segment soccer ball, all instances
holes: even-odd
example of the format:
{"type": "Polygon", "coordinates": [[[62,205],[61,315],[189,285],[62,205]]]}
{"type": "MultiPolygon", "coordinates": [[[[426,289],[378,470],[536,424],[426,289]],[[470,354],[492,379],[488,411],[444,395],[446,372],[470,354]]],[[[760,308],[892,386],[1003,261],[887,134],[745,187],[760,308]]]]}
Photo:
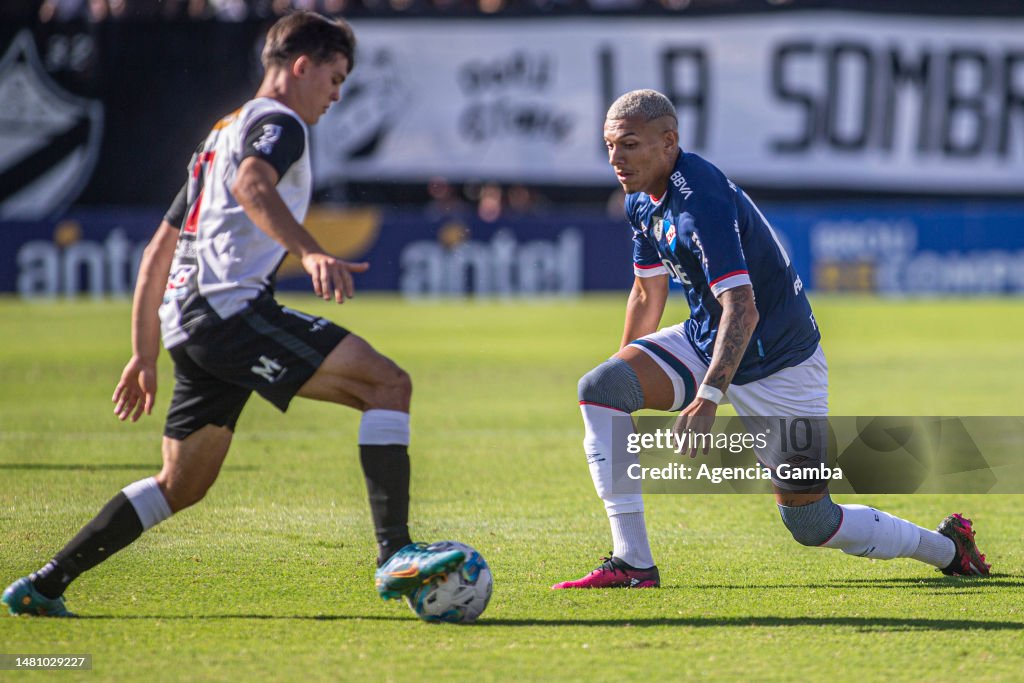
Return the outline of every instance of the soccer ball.
{"type": "Polygon", "coordinates": [[[485,559],[473,547],[454,541],[440,541],[430,545],[429,550],[463,550],[466,559],[450,573],[433,578],[406,598],[412,610],[422,619],[429,622],[472,623],[480,616],[486,607],[492,594],[493,582],[491,572],[485,559]]]}

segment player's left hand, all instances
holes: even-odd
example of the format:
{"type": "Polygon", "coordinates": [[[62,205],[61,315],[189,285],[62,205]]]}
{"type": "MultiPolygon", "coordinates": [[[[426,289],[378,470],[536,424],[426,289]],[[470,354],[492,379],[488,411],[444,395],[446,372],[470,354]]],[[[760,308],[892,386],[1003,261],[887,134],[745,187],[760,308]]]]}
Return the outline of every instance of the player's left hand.
{"type": "Polygon", "coordinates": [[[157,387],[157,375],[155,362],[148,362],[133,356],[126,365],[111,400],[115,403],[114,412],[122,422],[130,418],[132,422],[136,422],[143,412],[151,416],[157,387]]]}
{"type": "Polygon", "coordinates": [[[352,273],[363,273],[369,269],[369,262],[347,262],[324,253],[312,252],[302,256],[301,261],[304,268],[311,277],[312,285],[315,293],[326,301],[330,301],[332,296],[338,304],[344,303],[346,298],[350,299],[354,297],[355,289],[352,273]]]}
{"type": "MultiPolygon", "coordinates": [[[[695,434],[710,434],[716,414],[718,405],[712,401],[701,398],[696,398],[678,416],[673,427],[673,432],[678,435],[695,434]]],[[[691,440],[688,451],[690,458],[696,458],[698,450],[691,440]]],[[[703,454],[708,455],[710,439],[704,439],[703,444],[703,454]]]]}

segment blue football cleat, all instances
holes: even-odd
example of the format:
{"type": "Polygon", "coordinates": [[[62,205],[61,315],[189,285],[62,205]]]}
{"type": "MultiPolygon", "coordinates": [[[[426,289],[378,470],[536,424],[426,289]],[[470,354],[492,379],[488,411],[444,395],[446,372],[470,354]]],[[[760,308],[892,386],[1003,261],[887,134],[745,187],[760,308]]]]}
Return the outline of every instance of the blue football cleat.
{"type": "Polygon", "coordinates": [[[413,543],[403,547],[390,558],[376,571],[375,578],[376,589],[383,600],[395,599],[410,594],[433,578],[456,569],[466,558],[462,550],[436,550],[424,543],[413,543]]]}
{"type": "Polygon", "coordinates": [[[16,616],[72,617],[77,616],[66,609],[63,597],[52,599],[45,597],[36,590],[28,577],[23,577],[13,583],[5,589],[0,600],[7,605],[10,614],[16,616]]]}

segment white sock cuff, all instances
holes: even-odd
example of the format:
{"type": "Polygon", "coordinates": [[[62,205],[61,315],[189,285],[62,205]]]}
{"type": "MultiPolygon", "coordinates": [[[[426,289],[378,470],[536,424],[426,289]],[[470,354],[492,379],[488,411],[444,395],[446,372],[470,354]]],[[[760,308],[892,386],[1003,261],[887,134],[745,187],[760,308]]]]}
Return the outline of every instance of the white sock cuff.
{"type": "Polygon", "coordinates": [[[609,519],[613,541],[613,555],[621,559],[630,565],[639,569],[646,569],[654,566],[654,562],[650,547],[643,512],[610,515],[609,519]]]}
{"type": "Polygon", "coordinates": [[[603,498],[603,502],[605,506],[606,513],[609,518],[616,515],[620,515],[644,512],[644,502],[641,494],[606,494],[603,498]]]}
{"type": "Polygon", "coordinates": [[[359,426],[359,445],[409,445],[410,439],[410,413],[394,410],[372,409],[364,412],[359,426]]]}
{"type": "Polygon", "coordinates": [[[941,569],[950,565],[956,554],[956,548],[954,542],[947,537],[931,530],[920,528],[919,532],[921,537],[920,543],[912,558],[932,565],[941,569]]]}
{"type": "Polygon", "coordinates": [[[171,516],[172,512],[154,476],[131,484],[121,489],[135,510],[143,527],[143,531],[148,530],[171,516]]]}
{"type": "Polygon", "coordinates": [[[823,547],[838,548],[847,554],[876,559],[893,559],[899,557],[913,557],[921,542],[920,527],[883,511],[862,505],[845,505],[841,505],[843,516],[840,526],[833,536],[822,545],[823,547]]]}

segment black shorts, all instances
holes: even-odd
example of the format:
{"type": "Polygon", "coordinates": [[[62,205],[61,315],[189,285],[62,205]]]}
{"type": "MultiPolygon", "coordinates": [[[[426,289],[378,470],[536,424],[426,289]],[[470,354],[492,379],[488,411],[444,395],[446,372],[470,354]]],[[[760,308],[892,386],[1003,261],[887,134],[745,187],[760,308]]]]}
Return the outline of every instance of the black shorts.
{"type": "Polygon", "coordinates": [[[227,427],[232,431],[252,391],[256,391],[283,412],[299,389],[315,373],[326,357],[350,332],[330,321],[283,307],[270,296],[263,296],[239,313],[195,332],[184,342],[169,349],[175,368],[176,383],[164,430],[166,436],[180,441],[207,424],[227,427]]]}

